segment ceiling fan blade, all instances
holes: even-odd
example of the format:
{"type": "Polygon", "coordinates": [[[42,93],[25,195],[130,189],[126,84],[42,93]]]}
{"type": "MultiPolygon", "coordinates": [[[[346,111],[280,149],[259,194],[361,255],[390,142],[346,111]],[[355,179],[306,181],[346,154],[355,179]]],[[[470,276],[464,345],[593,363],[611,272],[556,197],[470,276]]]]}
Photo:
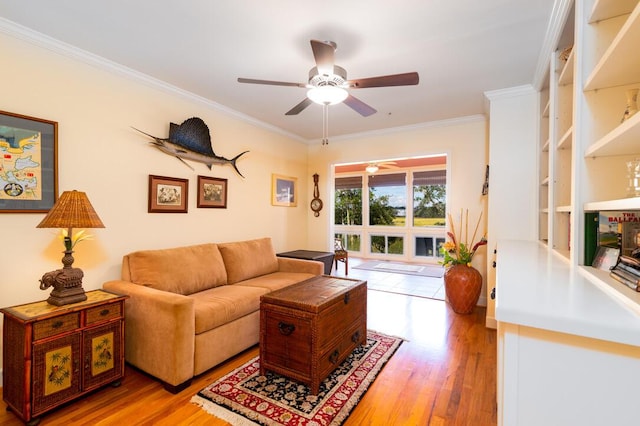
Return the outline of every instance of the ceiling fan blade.
{"type": "Polygon", "coordinates": [[[351,108],[363,116],[367,117],[377,112],[376,110],[362,101],[356,98],[349,94],[347,98],[343,102],[351,108]]]}
{"type": "Polygon", "coordinates": [[[305,99],[295,106],[292,109],[285,113],[285,115],[297,115],[311,104],[314,102],[309,99],[310,98],[305,98],[305,99]]]}
{"type": "Polygon", "coordinates": [[[239,78],[236,80],[240,83],[259,84],[267,85],[288,86],[306,88],[307,86],[301,83],[285,82],[265,80],[253,79],[243,78],[239,78]]]}
{"type": "Polygon", "coordinates": [[[359,79],[349,80],[346,82],[350,87],[357,88],[388,87],[391,86],[398,86],[417,85],[419,81],[419,76],[417,72],[409,72],[411,73],[406,73],[374,77],[359,79]]]}
{"type": "Polygon", "coordinates": [[[336,47],[336,44],[332,42],[325,42],[317,40],[312,40],[310,41],[319,75],[334,75],[334,55],[336,47]]]}

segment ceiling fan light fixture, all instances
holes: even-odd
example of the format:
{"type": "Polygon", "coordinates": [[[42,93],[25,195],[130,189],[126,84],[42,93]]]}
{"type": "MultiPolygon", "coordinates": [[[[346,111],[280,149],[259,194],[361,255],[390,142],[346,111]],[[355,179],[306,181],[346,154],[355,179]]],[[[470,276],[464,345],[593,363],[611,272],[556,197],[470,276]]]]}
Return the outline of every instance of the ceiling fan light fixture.
{"type": "Polygon", "coordinates": [[[374,164],[371,164],[367,166],[366,169],[367,172],[372,174],[378,171],[379,170],[378,166],[374,164]]]}
{"type": "Polygon", "coordinates": [[[331,85],[326,85],[324,86],[314,87],[310,89],[307,93],[307,97],[314,102],[321,105],[332,105],[340,103],[344,101],[348,97],[348,93],[346,89],[339,87],[331,85]]]}

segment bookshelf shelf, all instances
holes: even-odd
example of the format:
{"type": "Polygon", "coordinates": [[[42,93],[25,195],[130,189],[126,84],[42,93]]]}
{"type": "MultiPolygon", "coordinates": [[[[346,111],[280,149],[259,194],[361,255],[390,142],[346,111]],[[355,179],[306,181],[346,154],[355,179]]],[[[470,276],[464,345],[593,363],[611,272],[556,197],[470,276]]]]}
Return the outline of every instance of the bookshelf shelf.
{"type": "Polygon", "coordinates": [[[640,210],[640,197],[633,197],[635,198],[630,198],[611,200],[592,202],[588,202],[584,204],[584,211],[586,212],[590,211],[592,212],[612,210],[640,210]]]}
{"type": "Polygon", "coordinates": [[[637,113],[615,128],[603,137],[588,147],[585,152],[585,157],[595,157],[638,154],[640,150],[640,113],[637,113]]]}
{"type": "Polygon", "coordinates": [[[572,50],[563,68],[557,83],[562,86],[573,84],[574,74],[574,62],[575,52],[576,51],[572,50]]]}
{"type": "Polygon", "coordinates": [[[560,149],[570,149],[572,146],[573,126],[571,126],[562,136],[559,141],[558,144],[557,148],[560,149]]]}
{"type": "Polygon", "coordinates": [[[637,4],[637,0],[597,0],[595,2],[588,22],[591,24],[607,19],[622,15],[629,14],[637,4]]]}
{"type": "Polygon", "coordinates": [[[594,90],[638,82],[638,71],[640,68],[640,55],[637,54],[638,50],[638,40],[640,40],[640,9],[637,4],[636,0],[634,7],[626,21],[587,79],[583,90],[594,90]]]}

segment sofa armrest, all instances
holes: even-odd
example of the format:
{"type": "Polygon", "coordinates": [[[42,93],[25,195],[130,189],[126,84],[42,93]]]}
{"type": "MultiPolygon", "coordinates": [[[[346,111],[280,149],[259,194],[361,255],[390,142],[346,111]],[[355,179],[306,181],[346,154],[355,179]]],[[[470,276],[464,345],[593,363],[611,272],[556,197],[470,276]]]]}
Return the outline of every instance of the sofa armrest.
{"type": "Polygon", "coordinates": [[[130,296],[125,302],[125,357],[128,362],[167,383],[176,386],[192,378],[194,370],[195,320],[194,300],[186,296],[163,291],[121,280],[114,280],[103,284],[104,289],[130,296]]]}
{"type": "Polygon", "coordinates": [[[278,270],[281,272],[293,272],[310,273],[316,275],[322,275],[324,272],[324,263],[319,261],[291,258],[277,257],[278,263],[278,270]]]}

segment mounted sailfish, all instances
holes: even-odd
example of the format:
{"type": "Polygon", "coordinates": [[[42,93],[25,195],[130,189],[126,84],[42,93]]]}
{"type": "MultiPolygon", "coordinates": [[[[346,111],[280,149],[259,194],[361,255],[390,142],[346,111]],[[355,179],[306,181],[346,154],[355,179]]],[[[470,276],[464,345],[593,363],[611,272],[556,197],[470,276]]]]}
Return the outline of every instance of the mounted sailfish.
{"type": "Polygon", "coordinates": [[[249,151],[245,151],[230,159],[216,155],[212,148],[209,128],[203,120],[197,117],[193,117],[186,120],[180,125],[170,123],[169,138],[159,138],[135,128],[132,128],[152,138],[151,143],[161,151],[177,158],[193,170],[195,169],[183,160],[188,160],[203,163],[211,170],[213,164],[230,164],[241,177],[244,177],[237,167],[236,164],[237,159],[249,151]]]}

